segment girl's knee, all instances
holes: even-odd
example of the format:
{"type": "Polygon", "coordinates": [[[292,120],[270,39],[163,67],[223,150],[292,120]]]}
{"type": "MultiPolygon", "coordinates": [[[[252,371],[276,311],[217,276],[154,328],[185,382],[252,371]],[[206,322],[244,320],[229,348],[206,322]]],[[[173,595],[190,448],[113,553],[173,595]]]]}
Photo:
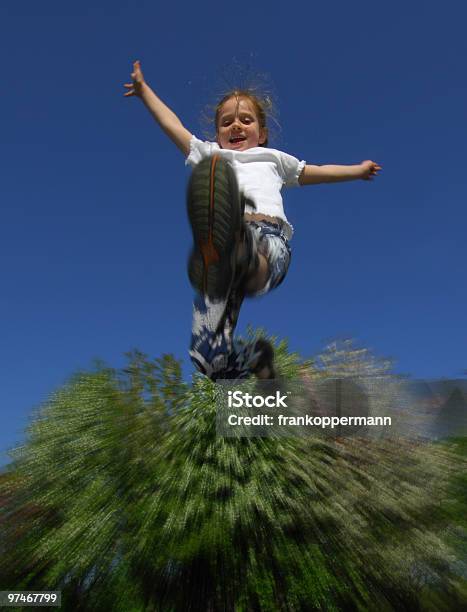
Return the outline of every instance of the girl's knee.
{"type": "Polygon", "coordinates": [[[264,288],[267,282],[269,275],[269,264],[267,259],[265,255],[258,253],[258,265],[256,269],[253,274],[249,277],[247,281],[245,290],[247,295],[256,293],[264,288]]]}

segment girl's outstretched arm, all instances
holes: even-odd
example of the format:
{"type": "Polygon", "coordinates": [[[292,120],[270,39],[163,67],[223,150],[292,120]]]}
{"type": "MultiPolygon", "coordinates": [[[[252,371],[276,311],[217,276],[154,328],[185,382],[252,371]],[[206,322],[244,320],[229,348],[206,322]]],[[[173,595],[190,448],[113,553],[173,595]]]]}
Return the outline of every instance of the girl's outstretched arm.
{"type": "Polygon", "coordinates": [[[325,165],[321,166],[313,165],[306,165],[300,175],[298,181],[302,185],[337,182],[360,179],[367,180],[372,180],[382,168],[379,164],[370,160],[366,160],[356,165],[325,165]]]}
{"type": "Polygon", "coordinates": [[[133,71],[131,75],[132,83],[123,85],[129,90],[124,94],[125,97],[136,96],[142,99],[143,102],[162,129],[180,150],[186,155],[189,153],[192,134],[185,128],[180,120],[171,109],[164,104],[145,81],[139,61],[135,61],[133,65],[133,71]]]}

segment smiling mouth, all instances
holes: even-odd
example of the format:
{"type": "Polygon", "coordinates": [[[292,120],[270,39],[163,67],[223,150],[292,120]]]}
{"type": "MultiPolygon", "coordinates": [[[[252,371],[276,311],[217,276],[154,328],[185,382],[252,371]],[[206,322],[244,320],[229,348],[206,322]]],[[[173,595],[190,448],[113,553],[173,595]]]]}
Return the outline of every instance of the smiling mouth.
{"type": "Polygon", "coordinates": [[[232,144],[238,143],[246,140],[246,137],[244,136],[232,136],[231,138],[230,136],[229,142],[232,144]]]}

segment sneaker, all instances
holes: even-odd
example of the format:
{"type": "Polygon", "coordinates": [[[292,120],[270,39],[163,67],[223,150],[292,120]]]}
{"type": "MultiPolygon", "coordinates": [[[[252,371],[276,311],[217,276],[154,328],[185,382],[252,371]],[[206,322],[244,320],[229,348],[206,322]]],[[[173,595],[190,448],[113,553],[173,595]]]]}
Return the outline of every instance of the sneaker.
{"type": "Polygon", "coordinates": [[[193,170],[188,188],[187,203],[188,214],[193,233],[194,247],[189,259],[188,272],[190,282],[196,290],[212,299],[222,299],[228,295],[235,277],[237,265],[236,258],[237,246],[244,238],[244,202],[239,190],[236,177],[232,167],[217,154],[201,161],[193,170]]]}
{"type": "Polygon", "coordinates": [[[269,341],[262,338],[260,338],[256,341],[254,351],[259,354],[256,364],[251,370],[260,380],[276,379],[276,373],[274,367],[274,349],[272,345],[269,341]]]}

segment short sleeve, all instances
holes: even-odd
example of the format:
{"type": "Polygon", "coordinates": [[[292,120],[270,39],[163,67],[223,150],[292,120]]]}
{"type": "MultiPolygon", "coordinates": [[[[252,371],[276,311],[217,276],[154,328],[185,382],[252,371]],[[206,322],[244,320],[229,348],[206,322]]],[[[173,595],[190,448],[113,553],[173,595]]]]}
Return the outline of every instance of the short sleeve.
{"type": "Polygon", "coordinates": [[[189,165],[192,167],[196,166],[200,161],[206,157],[210,156],[214,151],[219,149],[217,143],[199,140],[196,136],[192,135],[190,142],[190,151],[185,161],[185,165],[189,165]]]}
{"type": "Polygon", "coordinates": [[[284,152],[280,152],[281,164],[282,168],[284,185],[289,186],[298,186],[298,179],[302,171],[306,164],[306,160],[299,160],[295,157],[284,152]]]}

